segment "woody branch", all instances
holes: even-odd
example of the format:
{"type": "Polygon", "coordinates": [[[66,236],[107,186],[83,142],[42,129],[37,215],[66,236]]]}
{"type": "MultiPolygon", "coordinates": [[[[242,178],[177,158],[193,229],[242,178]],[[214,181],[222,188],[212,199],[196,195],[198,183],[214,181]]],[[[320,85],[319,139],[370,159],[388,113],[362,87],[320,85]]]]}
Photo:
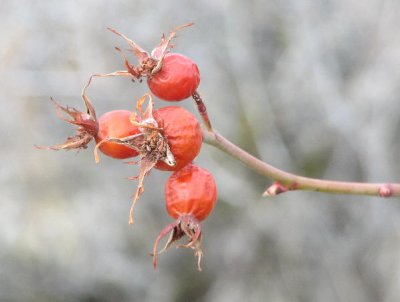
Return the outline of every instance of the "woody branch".
{"type": "Polygon", "coordinates": [[[291,190],[304,190],[340,194],[367,195],[385,197],[400,197],[400,183],[372,183],[350,182],[317,179],[305,177],[283,171],[253,156],[228,140],[216,131],[212,130],[203,129],[203,138],[204,142],[221,150],[238,160],[261,175],[274,181],[274,183],[264,192],[264,196],[271,196],[291,190]]]}

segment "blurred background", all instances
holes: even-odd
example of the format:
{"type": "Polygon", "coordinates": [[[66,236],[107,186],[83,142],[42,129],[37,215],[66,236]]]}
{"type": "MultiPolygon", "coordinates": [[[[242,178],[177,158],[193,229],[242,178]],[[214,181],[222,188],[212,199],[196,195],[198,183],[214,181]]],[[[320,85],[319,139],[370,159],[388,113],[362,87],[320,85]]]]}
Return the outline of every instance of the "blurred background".
{"type": "MultiPolygon", "coordinates": [[[[215,174],[220,198],[213,214],[203,223],[204,272],[198,273],[192,250],[174,248],[159,257],[159,267],[155,272],[148,254],[159,231],[171,221],[164,209],[163,186],[169,173],[153,171],[146,181],[146,190],[136,209],[134,227],[128,225],[128,214],[135,183],[124,178],[137,174],[137,168],[103,156],[101,164],[96,165],[90,148],[79,153],[36,150],[34,144],[49,145],[61,142],[75,130],[57,117],[49,96],[82,110],[81,91],[90,74],[115,71],[122,68],[122,61],[114,46],[126,47],[125,41],[105,30],[109,26],[114,27],[150,51],[159,41],[161,33],[187,22],[195,22],[195,26],[179,31],[175,49],[197,61],[202,75],[200,89],[214,126],[225,136],[246,150],[275,166],[297,174],[327,179],[376,182],[399,182],[400,78],[400,2],[395,0],[302,0],[202,1],[96,0],[89,1],[1,0],[0,5],[0,101],[1,168],[0,178],[0,301],[343,301],[400,301],[400,200],[294,191],[267,199],[260,196],[271,183],[213,147],[204,144],[197,163],[215,174]]],[[[123,78],[96,79],[88,91],[99,115],[112,109],[132,109],[137,98],[148,90],[145,84],[133,83],[123,78]]],[[[194,103],[186,100],[183,105],[196,114],[194,103]]],[[[156,107],[168,105],[156,99],[156,107]]]]}

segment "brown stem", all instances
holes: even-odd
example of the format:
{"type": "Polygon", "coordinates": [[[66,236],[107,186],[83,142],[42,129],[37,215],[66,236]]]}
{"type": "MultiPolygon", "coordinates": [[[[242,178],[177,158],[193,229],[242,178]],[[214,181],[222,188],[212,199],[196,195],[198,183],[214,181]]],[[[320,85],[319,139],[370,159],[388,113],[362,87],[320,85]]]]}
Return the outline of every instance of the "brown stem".
{"type": "Polygon", "coordinates": [[[202,118],[206,128],[208,131],[212,131],[212,128],[210,120],[208,116],[207,110],[205,104],[197,91],[195,91],[192,95],[192,97],[196,103],[197,107],[198,110],[201,117],[202,118]]]}
{"type": "Polygon", "coordinates": [[[260,160],[248,153],[229,141],[216,131],[209,131],[203,128],[203,138],[204,142],[213,146],[227,153],[258,173],[277,182],[272,186],[277,187],[277,183],[284,186],[278,190],[268,189],[264,195],[276,195],[272,192],[282,193],[289,190],[305,190],[341,194],[370,195],[384,197],[389,197],[400,196],[400,184],[394,183],[366,183],[323,180],[305,177],[286,172],[272,166],[260,160]]]}

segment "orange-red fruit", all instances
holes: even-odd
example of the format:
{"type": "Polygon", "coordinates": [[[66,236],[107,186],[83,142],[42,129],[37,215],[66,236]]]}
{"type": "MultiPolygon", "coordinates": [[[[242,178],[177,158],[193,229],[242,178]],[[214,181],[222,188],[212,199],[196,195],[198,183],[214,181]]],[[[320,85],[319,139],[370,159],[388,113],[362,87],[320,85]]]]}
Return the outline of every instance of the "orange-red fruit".
{"type": "Polygon", "coordinates": [[[160,170],[177,171],[193,161],[200,151],[202,143],[202,134],[199,122],[194,115],[182,107],[174,106],[169,106],[158,109],[153,112],[154,117],[157,122],[159,127],[163,129],[164,135],[167,139],[171,151],[174,156],[176,163],[176,165],[172,167],[161,161],[158,162],[155,167],[160,170]]]}
{"type": "Polygon", "coordinates": [[[147,80],[148,85],[153,94],[163,100],[170,101],[179,101],[190,97],[196,90],[200,82],[200,74],[197,65],[189,58],[181,54],[175,53],[169,53],[164,56],[161,70],[156,73],[147,80]]]}
{"type": "MultiPolygon", "coordinates": [[[[105,113],[98,120],[99,126],[99,130],[97,135],[95,138],[96,142],[98,143],[104,139],[112,137],[115,138],[121,138],[140,133],[139,129],[130,122],[130,118],[132,114],[132,112],[125,110],[116,110],[105,113]]],[[[113,158],[120,159],[124,159],[137,156],[139,153],[133,149],[116,143],[104,141],[99,147],[99,148],[104,154],[113,158]]]]}
{"type": "Polygon", "coordinates": [[[217,199],[217,191],[214,179],[211,173],[205,169],[193,164],[190,164],[182,169],[173,173],[167,181],[165,188],[166,208],[170,216],[176,219],[184,215],[193,215],[198,221],[202,221],[210,214],[213,209],[217,199]]]}

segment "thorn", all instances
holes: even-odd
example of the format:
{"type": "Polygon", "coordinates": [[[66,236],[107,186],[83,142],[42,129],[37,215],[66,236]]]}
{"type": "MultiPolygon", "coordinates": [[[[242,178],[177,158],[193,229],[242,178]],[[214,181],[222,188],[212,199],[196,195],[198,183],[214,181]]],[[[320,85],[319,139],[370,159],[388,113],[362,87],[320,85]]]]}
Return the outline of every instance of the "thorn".
{"type": "Polygon", "coordinates": [[[283,185],[278,182],[274,182],[263,194],[262,196],[264,197],[275,196],[282,193],[286,192],[291,189],[283,185]]]}

